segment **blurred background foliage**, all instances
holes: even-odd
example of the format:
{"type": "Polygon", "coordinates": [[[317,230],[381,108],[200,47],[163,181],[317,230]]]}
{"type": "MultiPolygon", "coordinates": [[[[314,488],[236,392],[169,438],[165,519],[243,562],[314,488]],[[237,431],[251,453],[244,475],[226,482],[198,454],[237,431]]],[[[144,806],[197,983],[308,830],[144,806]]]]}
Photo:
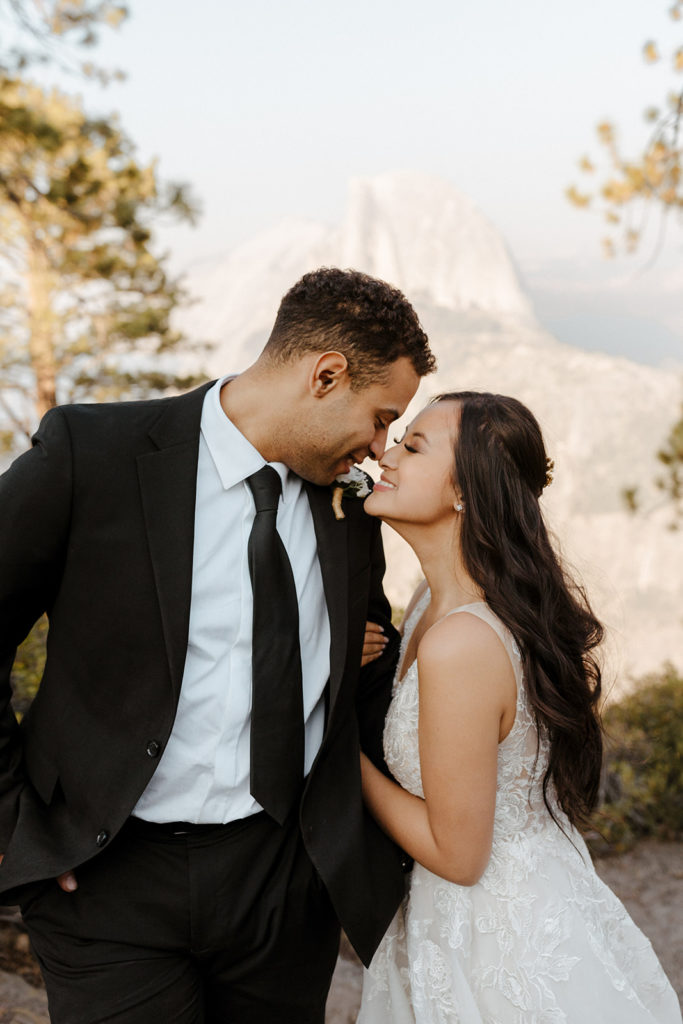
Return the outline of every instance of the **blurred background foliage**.
{"type": "Polygon", "coordinates": [[[603,717],[605,732],[605,755],[600,805],[594,814],[587,840],[594,854],[621,852],[631,847],[638,839],[649,837],[667,840],[683,840],[683,678],[672,665],[665,665],[659,673],[644,677],[633,692],[606,707],[603,717]]]}
{"type": "Polygon", "coordinates": [[[30,634],[18,649],[11,675],[11,680],[13,691],[13,707],[17,718],[21,719],[28,709],[38,690],[43,672],[46,654],[45,647],[47,638],[48,626],[47,616],[43,616],[34,626],[30,634]]]}
{"type": "MultiPolygon", "coordinates": [[[[570,185],[564,194],[576,208],[594,210],[604,218],[609,230],[602,240],[605,257],[612,258],[620,251],[635,253],[641,251],[647,231],[650,239],[654,236],[653,250],[648,255],[650,265],[656,260],[672,218],[676,218],[679,228],[683,218],[683,74],[683,0],[674,0],[668,9],[674,33],[673,43],[661,44],[658,40],[647,39],[642,46],[642,59],[650,66],[667,60],[672,76],[671,87],[658,106],[649,106],[643,112],[648,134],[642,149],[633,155],[625,155],[621,147],[617,125],[605,119],[595,127],[601,152],[597,158],[585,154],[577,163],[587,186],[570,185]]],[[[673,511],[670,529],[679,529],[683,521],[683,408],[656,457],[664,469],[654,482],[673,511]]],[[[626,507],[635,514],[641,507],[638,485],[623,489],[622,497],[626,507]]]]}
{"type": "Polygon", "coordinates": [[[101,28],[118,28],[129,15],[128,6],[115,0],[0,0],[0,16],[13,31],[7,33],[10,38],[0,49],[0,71],[8,74],[25,73],[33,66],[54,63],[64,70],[99,80],[103,84],[122,76],[122,71],[105,69],[83,55],[92,51],[98,42],[101,28]]]}
{"type": "Polygon", "coordinates": [[[113,74],[76,55],[97,42],[97,28],[116,28],[128,12],[124,6],[102,0],[0,0],[0,15],[13,29],[13,44],[0,47],[0,410],[4,421],[0,444],[6,451],[25,448],[38,421],[53,405],[78,401],[117,400],[185,390],[205,379],[205,373],[183,372],[188,352],[206,347],[189,341],[170,324],[174,310],[188,299],[180,280],[168,274],[166,255],[157,251],[154,230],[164,217],[194,222],[198,207],[185,184],[161,182],[155,162],[143,164],[115,115],[91,117],[78,98],[36,83],[30,76],[35,64],[52,63],[106,83],[113,74]]]}
{"type": "Polygon", "coordinates": [[[683,119],[683,88],[680,83],[683,72],[683,0],[674,0],[668,10],[675,32],[674,45],[662,45],[653,39],[644,41],[641,58],[651,66],[667,59],[672,73],[672,86],[658,106],[650,106],[642,112],[648,127],[648,136],[641,152],[626,156],[620,146],[618,129],[612,121],[604,120],[597,125],[596,132],[601,151],[598,159],[584,154],[578,165],[587,183],[586,190],[571,184],[566,191],[567,198],[578,208],[599,210],[608,226],[608,234],[601,240],[605,254],[612,258],[621,247],[631,253],[639,249],[650,215],[658,216],[658,230],[655,245],[655,257],[661,244],[670,214],[683,212],[683,139],[681,135],[681,123],[683,119]]]}

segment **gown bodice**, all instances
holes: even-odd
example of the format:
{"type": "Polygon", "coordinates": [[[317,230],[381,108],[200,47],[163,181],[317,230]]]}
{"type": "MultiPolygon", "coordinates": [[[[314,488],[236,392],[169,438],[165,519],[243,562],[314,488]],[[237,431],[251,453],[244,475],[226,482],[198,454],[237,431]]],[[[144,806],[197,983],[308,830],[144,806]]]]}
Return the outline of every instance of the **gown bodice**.
{"type": "MultiPolygon", "coordinates": [[[[522,662],[518,646],[509,631],[484,602],[473,602],[454,609],[446,615],[466,613],[476,616],[489,624],[503,644],[512,665],[517,687],[516,715],[512,728],[498,748],[497,794],[494,824],[494,841],[507,840],[515,834],[528,834],[547,829],[553,836],[557,827],[548,813],[543,796],[543,778],[548,764],[549,750],[547,738],[539,734],[523,683],[522,662]]],[[[424,797],[421,777],[419,751],[419,685],[416,659],[404,671],[403,677],[399,679],[411,633],[425,610],[429,597],[428,591],[418,603],[406,622],[391,702],[384,728],[384,751],[386,762],[392,774],[402,787],[415,795],[424,797]]],[[[566,823],[565,817],[555,798],[551,784],[547,794],[556,818],[566,823]]]]}

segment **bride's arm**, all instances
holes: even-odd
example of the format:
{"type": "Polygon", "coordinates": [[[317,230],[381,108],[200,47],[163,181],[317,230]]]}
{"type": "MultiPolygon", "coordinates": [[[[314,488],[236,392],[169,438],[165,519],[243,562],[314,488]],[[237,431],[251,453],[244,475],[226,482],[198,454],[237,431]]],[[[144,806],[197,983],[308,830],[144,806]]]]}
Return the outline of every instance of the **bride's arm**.
{"type": "Polygon", "coordinates": [[[363,793],[368,806],[383,829],[407,853],[437,875],[462,885],[473,885],[483,873],[490,857],[496,794],[498,744],[504,724],[514,717],[516,686],[510,662],[501,642],[486,623],[466,613],[458,613],[439,623],[425,634],[418,651],[418,670],[420,683],[419,732],[420,760],[425,800],[413,795],[380,773],[366,758],[362,758],[363,793]]]}

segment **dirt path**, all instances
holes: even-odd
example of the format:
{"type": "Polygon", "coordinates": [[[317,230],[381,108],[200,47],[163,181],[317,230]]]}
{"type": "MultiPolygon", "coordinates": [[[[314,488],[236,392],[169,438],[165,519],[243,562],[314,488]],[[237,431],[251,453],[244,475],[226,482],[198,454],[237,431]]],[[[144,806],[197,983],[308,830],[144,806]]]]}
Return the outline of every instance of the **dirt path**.
{"type": "MultiPolygon", "coordinates": [[[[683,843],[645,842],[627,854],[597,861],[598,872],[623,901],[636,922],[649,937],[679,997],[683,1002],[683,843]]],[[[44,992],[15,973],[21,967],[26,977],[35,979],[22,948],[25,944],[25,936],[12,924],[0,925],[0,944],[5,955],[4,962],[12,967],[12,972],[0,970],[0,1024],[49,1024],[44,992]]],[[[360,997],[362,974],[360,966],[350,950],[344,947],[339,960],[328,1004],[326,1024],[354,1024],[360,997]]]]}

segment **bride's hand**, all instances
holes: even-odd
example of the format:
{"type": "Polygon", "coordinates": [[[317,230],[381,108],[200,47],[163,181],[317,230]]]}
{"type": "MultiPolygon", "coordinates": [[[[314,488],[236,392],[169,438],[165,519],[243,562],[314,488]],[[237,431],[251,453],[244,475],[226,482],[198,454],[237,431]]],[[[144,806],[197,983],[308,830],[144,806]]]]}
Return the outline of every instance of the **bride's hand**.
{"type": "Polygon", "coordinates": [[[375,660],[381,655],[388,641],[380,625],[367,620],[364,638],[361,665],[362,667],[375,660]]]}

